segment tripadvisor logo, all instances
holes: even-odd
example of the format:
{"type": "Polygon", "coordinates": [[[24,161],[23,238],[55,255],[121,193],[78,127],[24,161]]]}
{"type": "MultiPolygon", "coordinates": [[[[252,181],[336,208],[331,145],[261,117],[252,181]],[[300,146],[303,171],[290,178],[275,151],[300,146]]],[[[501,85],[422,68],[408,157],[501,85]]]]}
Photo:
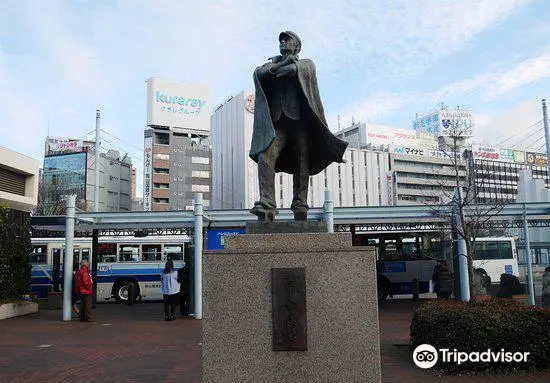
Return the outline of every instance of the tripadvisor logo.
{"type": "Polygon", "coordinates": [[[417,346],[413,353],[413,362],[419,367],[424,369],[431,368],[440,360],[445,363],[455,363],[459,365],[466,362],[505,363],[520,363],[527,362],[530,352],[512,352],[502,349],[496,352],[489,350],[482,352],[462,352],[455,349],[438,349],[428,344],[424,344],[417,346]]]}

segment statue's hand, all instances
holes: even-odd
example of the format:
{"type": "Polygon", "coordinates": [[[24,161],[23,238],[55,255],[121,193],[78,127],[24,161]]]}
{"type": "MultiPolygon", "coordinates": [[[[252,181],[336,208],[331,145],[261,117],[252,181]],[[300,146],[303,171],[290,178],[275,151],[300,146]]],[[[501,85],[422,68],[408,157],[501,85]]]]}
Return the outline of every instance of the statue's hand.
{"type": "Polygon", "coordinates": [[[285,66],[278,69],[277,68],[276,74],[276,78],[293,76],[297,74],[297,69],[295,64],[290,64],[285,66]]]}

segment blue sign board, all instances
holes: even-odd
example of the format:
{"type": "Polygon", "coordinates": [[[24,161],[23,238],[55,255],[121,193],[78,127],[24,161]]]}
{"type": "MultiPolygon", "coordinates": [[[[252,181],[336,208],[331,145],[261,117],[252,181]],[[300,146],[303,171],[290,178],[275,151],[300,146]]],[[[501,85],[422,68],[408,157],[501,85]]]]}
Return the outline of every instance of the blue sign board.
{"type": "Polygon", "coordinates": [[[246,229],[207,229],[207,250],[223,250],[225,242],[224,241],[224,235],[235,235],[246,234],[246,229]]]}
{"type": "Polygon", "coordinates": [[[406,262],[384,262],[383,265],[383,273],[391,273],[402,272],[406,272],[406,262]]]}
{"type": "Polygon", "coordinates": [[[505,273],[508,274],[513,274],[513,270],[512,265],[505,265],[505,273]]]}

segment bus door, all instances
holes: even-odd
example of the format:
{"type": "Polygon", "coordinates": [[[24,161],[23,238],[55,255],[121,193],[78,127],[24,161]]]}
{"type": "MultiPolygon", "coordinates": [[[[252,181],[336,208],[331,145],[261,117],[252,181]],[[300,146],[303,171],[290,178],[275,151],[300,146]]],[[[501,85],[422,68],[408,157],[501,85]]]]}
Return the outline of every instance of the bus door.
{"type": "Polygon", "coordinates": [[[61,267],[63,255],[63,248],[52,248],[52,280],[53,292],[61,292],[62,276],[62,269],[61,267]]]}

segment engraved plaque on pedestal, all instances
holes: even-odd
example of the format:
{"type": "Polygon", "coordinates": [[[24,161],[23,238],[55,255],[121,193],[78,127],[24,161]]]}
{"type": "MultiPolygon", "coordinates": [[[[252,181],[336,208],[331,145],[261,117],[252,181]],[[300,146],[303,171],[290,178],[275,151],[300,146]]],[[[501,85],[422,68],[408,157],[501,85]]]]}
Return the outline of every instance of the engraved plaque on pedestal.
{"type": "Polygon", "coordinates": [[[307,351],[307,318],[305,272],[305,268],[272,268],[272,305],[273,337],[273,351],[307,351]]]}

